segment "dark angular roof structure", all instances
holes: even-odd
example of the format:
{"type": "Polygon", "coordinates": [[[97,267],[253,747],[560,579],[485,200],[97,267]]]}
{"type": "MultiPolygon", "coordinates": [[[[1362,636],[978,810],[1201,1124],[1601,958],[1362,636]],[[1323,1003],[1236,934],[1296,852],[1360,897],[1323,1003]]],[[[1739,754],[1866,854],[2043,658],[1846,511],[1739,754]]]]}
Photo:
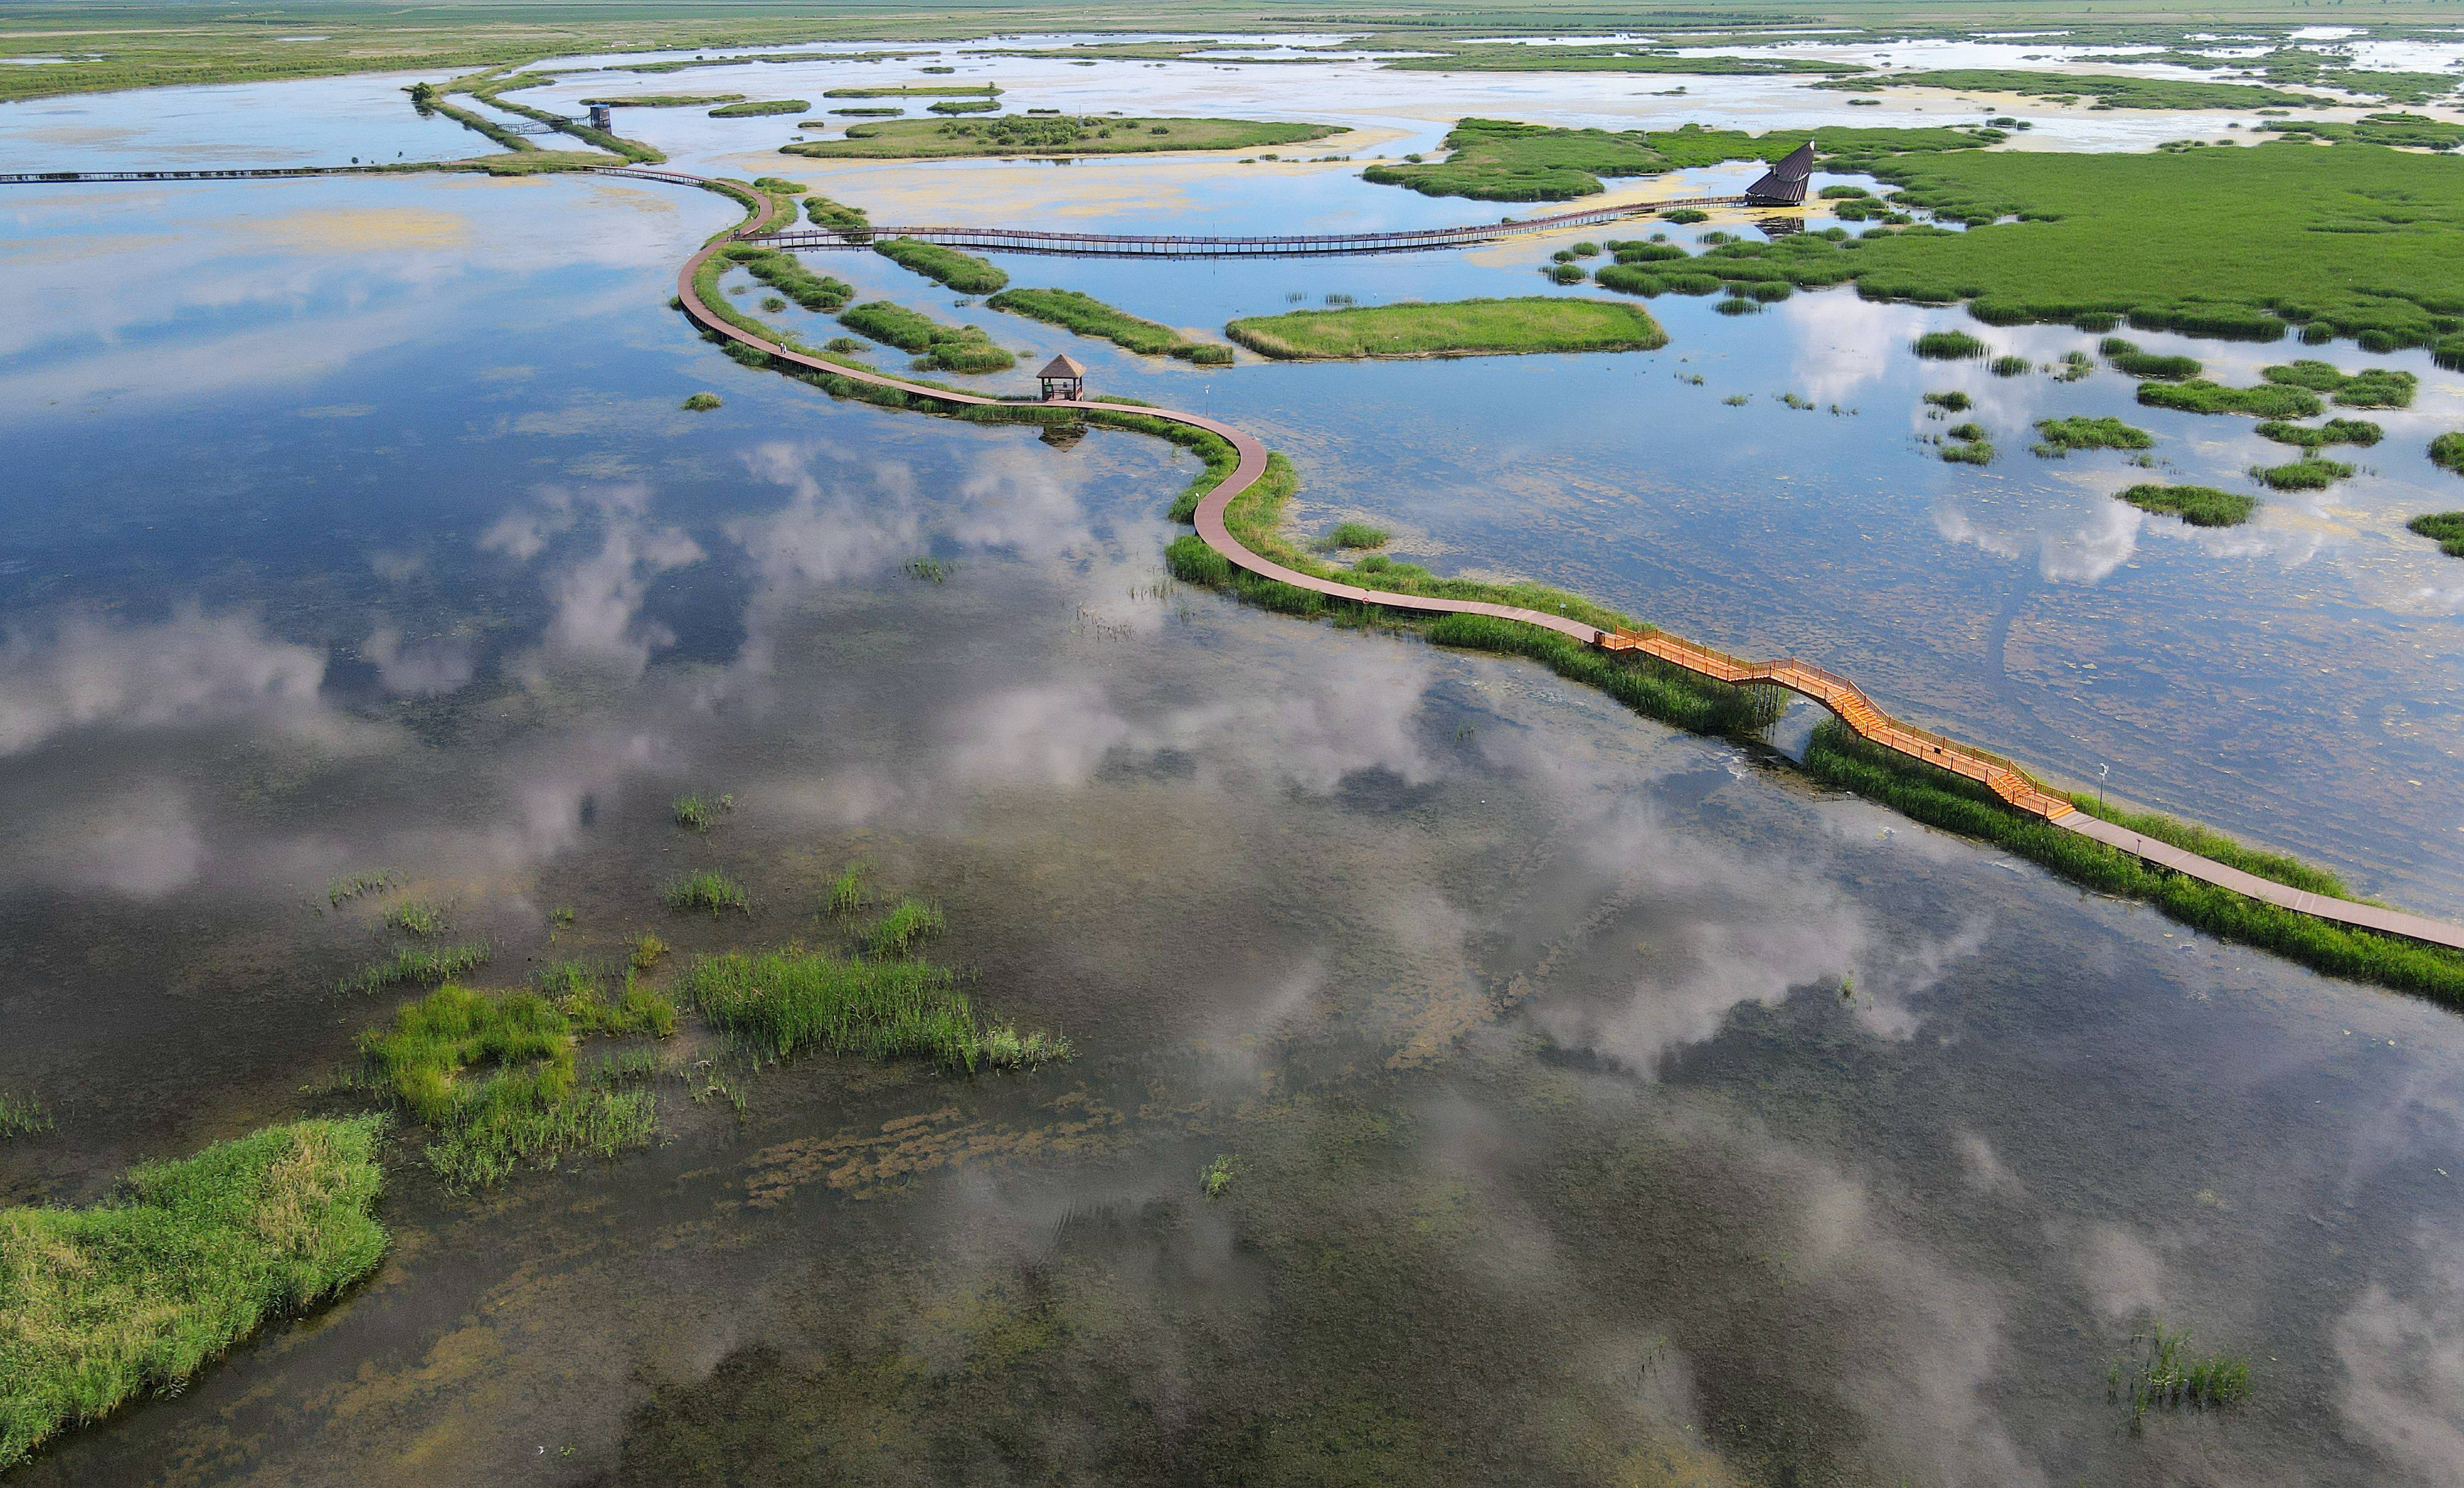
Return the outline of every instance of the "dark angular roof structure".
{"type": "Polygon", "coordinates": [[[1786,157],[1748,188],[1745,195],[1749,203],[1803,205],[1815,159],[1815,145],[1810,141],[1786,157]]]}

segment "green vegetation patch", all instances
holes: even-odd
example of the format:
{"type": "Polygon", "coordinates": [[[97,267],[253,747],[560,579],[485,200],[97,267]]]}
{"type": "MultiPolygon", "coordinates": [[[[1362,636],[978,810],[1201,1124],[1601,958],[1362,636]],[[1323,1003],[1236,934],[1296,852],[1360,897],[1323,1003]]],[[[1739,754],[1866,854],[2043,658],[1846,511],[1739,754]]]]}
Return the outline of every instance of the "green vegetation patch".
{"type": "Polygon", "coordinates": [[[707,797],[695,792],[681,796],[674,800],[671,808],[673,821],[678,827],[699,833],[707,833],[719,817],[734,811],[735,799],[729,793],[707,797]]]}
{"type": "Polygon", "coordinates": [[[2145,449],[2152,447],[2155,438],[2150,433],[2112,417],[2072,417],[2039,421],[2035,427],[2040,437],[2046,444],[2068,449],[2145,449]]]}
{"type": "Polygon", "coordinates": [[[2123,1408],[2133,1424],[2142,1420],[2150,1410],[2212,1410],[2237,1405],[2248,1399],[2252,1369],[2246,1357],[2222,1353],[2193,1354],[2188,1334],[2170,1331],[2159,1320],[2132,1338],[2128,1346],[2111,1362],[2108,1371],[2109,1399],[2123,1408]]]}
{"type": "Polygon", "coordinates": [[[1344,132],[1341,126],[1221,119],[1085,117],[1034,115],[1005,115],[992,118],[955,120],[913,119],[849,125],[844,139],[783,145],[784,153],[822,158],[920,159],[978,156],[1079,155],[1192,150],[1247,149],[1309,142],[1344,132]]]}
{"type": "Polygon", "coordinates": [[[785,99],[754,100],[730,103],[709,110],[709,117],[726,119],[772,116],[785,114],[803,114],[812,106],[809,100],[789,98],[785,99]]]}
{"type": "Polygon", "coordinates": [[[690,395],[680,405],[685,411],[711,411],[722,406],[722,400],[715,395],[705,391],[690,395]]]}
{"type": "Polygon", "coordinates": [[[935,115],[954,116],[996,112],[1001,107],[998,102],[990,100],[943,100],[928,105],[928,111],[935,115]]]}
{"type": "Polygon", "coordinates": [[[399,986],[433,983],[463,974],[489,960],[491,946],[485,940],[459,946],[438,947],[412,945],[399,947],[392,955],[340,979],[339,991],[372,995],[399,986]]]}
{"type": "Polygon", "coordinates": [[[756,278],[781,292],[805,309],[819,313],[831,313],[846,305],[854,293],[851,286],[834,277],[812,274],[793,253],[738,242],[722,249],[720,257],[742,266],[756,278]]]}
{"type": "Polygon", "coordinates": [[[1020,288],[1002,291],[985,301],[990,308],[1062,326],[1078,335],[1107,339],[1128,350],[1146,355],[1165,355],[1204,364],[1221,364],[1231,361],[1230,349],[1207,342],[1194,341],[1170,327],[1132,316],[1088,295],[1070,290],[1020,288]]]}
{"type": "Polygon", "coordinates": [[[2322,411],[2320,400],[2306,389],[2277,383],[2265,383],[2242,389],[2196,379],[2178,383],[2145,382],[2138,386],[2137,401],[2145,405],[2204,414],[2241,414],[2275,420],[2309,418],[2322,411]]]}
{"type": "Polygon", "coordinates": [[[1002,90],[991,84],[979,85],[914,84],[911,85],[840,88],[825,92],[825,98],[996,98],[1002,90]]]}
{"type": "Polygon", "coordinates": [[[1903,202],[1979,225],[1960,233],[1910,230],[1859,242],[1854,272],[1863,296],[1939,303],[1966,297],[1978,317],[2000,323],[2125,318],[2139,328],[2266,340],[2299,324],[2309,338],[2354,337],[2370,352],[2425,344],[2454,365],[2464,365],[2464,305],[2452,266],[2464,258],[2464,178],[2451,161],[2375,146],[2273,144],[2171,153],[1968,152],[1889,156],[1871,169],[1900,185],[1903,202]]]}
{"type": "Polygon", "coordinates": [[[2430,444],[2428,453],[2431,462],[2438,467],[2455,473],[2464,474],[2464,432],[2451,432],[2436,436],[2430,444]]]}
{"type": "Polygon", "coordinates": [[[624,97],[585,98],[580,101],[586,106],[605,105],[615,106],[661,108],[688,107],[725,104],[742,100],[742,94],[724,93],[715,95],[693,95],[657,94],[624,97]]]}
{"type": "Polygon", "coordinates": [[[2248,520],[2258,505],[2255,497],[2207,487],[2140,484],[2120,492],[2118,498],[2153,514],[2177,515],[2192,526],[2222,527],[2240,525],[2248,520]]]}
{"type": "Polygon", "coordinates": [[[586,1150],[605,1157],[647,1146],[656,1119],[652,1093],[582,1084],[575,1070],[580,1035],[668,1037],[675,1029],[675,1009],[664,996],[635,984],[628,970],[620,998],[608,1000],[595,974],[574,962],[550,971],[544,992],[518,991],[493,996],[450,983],[400,1011],[390,1025],[368,1031],[361,1042],[370,1081],[431,1129],[426,1159],[448,1187],[461,1192],[495,1185],[525,1159],[547,1166],[568,1151],[586,1150]]]}
{"type": "Polygon", "coordinates": [[[2421,115],[2391,113],[2367,116],[2357,121],[2270,120],[2258,126],[2263,130],[2279,133],[2289,138],[2305,138],[2333,142],[2355,142],[2398,147],[2451,150],[2464,143],[2464,125],[2441,120],[2421,115]]]}
{"type": "Polygon", "coordinates": [[[50,1114],[39,1099],[0,1090],[0,1141],[50,1128],[54,1125],[50,1114]]]}
{"type": "Polygon", "coordinates": [[[2333,100],[2262,86],[2115,76],[2080,76],[2004,69],[1947,69],[1891,75],[1876,79],[1893,87],[1925,87],[1965,92],[2000,92],[2034,97],[2079,97],[2095,98],[2100,106],[2113,109],[2189,110],[2331,106],[2333,100]]]}
{"type": "Polygon", "coordinates": [[[1986,343],[1963,331],[1951,330],[1928,332],[1920,336],[1912,345],[1913,352],[1920,358],[1945,361],[1983,359],[1991,349],[1986,343]]]}
{"type": "Polygon", "coordinates": [[[2134,378],[2161,381],[2182,381],[2199,377],[2205,368],[2200,361],[2190,357],[2147,353],[2135,348],[2114,354],[2108,358],[2117,370],[2134,378]]]}
{"type": "Polygon", "coordinates": [[[2259,423],[2255,431],[2262,437],[2277,443],[2296,446],[2311,450],[2334,445],[2375,446],[2385,436],[2382,427],[2374,422],[2332,417],[2321,426],[2313,427],[2274,420],[2259,423]]]}
{"type": "Polygon", "coordinates": [[[952,326],[891,301],[868,301],[840,314],[839,322],[868,338],[913,352],[932,366],[956,372],[978,373],[1005,370],[1015,366],[1015,355],[992,342],[987,332],[972,324],[952,326]]]}
{"type": "Polygon", "coordinates": [[[875,242],[875,252],[910,270],[925,275],[965,295],[989,295],[1003,289],[1009,281],[1005,273],[986,260],[957,250],[911,238],[900,237],[875,242]]]}
{"type": "Polygon", "coordinates": [[[1684,55],[1640,44],[1615,43],[1595,45],[1518,44],[1455,46],[1436,55],[1401,57],[1383,63],[1383,70],[1502,73],[1537,72],[1597,72],[1715,77],[1790,75],[1844,76],[1867,71],[1857,65],[1774,55],[1684,55]]]}
{"type": "Polygon", "coordinates": [[[1282,360],[1376,357],[1409,357],[1646,350],[1665,345],[1667,337],[1656,320],[1639,307],[1615,301],[1559,297],[1524,297],[1313,310],[1233,320],[1225,328],[1230,339],[1260,354],[1282,360]]]}
{"type": "Polygon", "coordinates": [[[1363,171],[1365,182],[1403,186],[1425,195],[1510,202],[1563,201],[1603,192],[1602,178],[1633,177],[1743,159],[1774,163],[1811,140],[1819,156],[1844,171],[1880,156],[1910,152],[1973,149],[2001,138],[1945,128],[1866,130],[1838,127],[1752,135],[1688,124],[1672,131],[1567,129],[1499,120],[1466,118],[1458,121],[1443,142],[1450,155],[1443,163],[1375,164],[1363,171]]]}
{"type": "Polygon", "coordinates": [[[793,947],[762,953],[736,952],[698,959],[678,982],[684,996],[715,1028],[781,1059],[808,1049],[889,1059],[918,1056],[949,1069],[972,1073],[980,1067],[1028,1066],[1070,1056],[1067,1039],[1044,1033],[1021,1034],[1010,1024],[982,1018],[949,969],[916,957],[863,961],[793,947]]]}
{"type": "Polygon", "coordinates": [[[2321,972],[2464,1004],[2464,955],[2314,918],[2147,864],[2129,854],[2008,807],[1982,785],[1873,746],[1834,721],[1816,727],[1804,767],[1819,780],[1882,802],[1920,821],[1993,843],[2095,890],[2147,901],[2171,917],[2220,938],[2261,948],[2321,972]]]}
{"type": "Polygon", "coordinates": [[[299,1121],[209,1147],[191,1158],[139,1166],[110,1201],[80,1209],[12,1207],[0,1212],[0,1471],[14,1465],[67,1424],[98,1419],[142,1391],[180,1384],[270,1319],[307,1308],[374,1269],[387,1241],[371,1212],[383,1186],[376,1151],[382,1118],[299,1121]]]}
{"type": "Polygon", "coordinates": [[[729,910],[750,913],[749,897],[743,886],[733,878],[716,870],[704,868],[687,871],[671,880],[662,889],[662,900],[673,911],[707,911],[715,917],[729,910]]]}
{"type": "Polygon", "coordinates": [[[2417,515],[2408,522],[2408,529],[2417,535],[2439,541],[2442,552],[2451,557],[2464,558],[2464,511],[2417,515]]]}
{"type": "Polygon", "coordinates": [[[2369,368],[2348,375],[2326,361],[2300,359],[2288,364],[2264,366],[2260,375],[2268,382],[2330,395],[2335,405],[2354,407],[2409,408],[2417,389],[2417,379],[2411,373],[2383,368],[2369,368]]]}
{"type": "Polygon", "coordinates": [[[2252,467],[2250,473],[2269,488],[2280,491],[2309,491],[2323,490],[2335,481],[2351,477],[2354,472],[2353,466],[2306,454],[2299,460],[2272,467],[2252,467]]]}
{"type": "Polygon", "coordinates": [[[803,205],[806,216],[815,226],[838,232],[847,241],[864,241],[869,239],[870,226],[866,209],[844,205],[825,196],[815,194],[804,197],[803,205]]]}
{"type": "Polygon", "coordinates": [[[1366,550],[1383,547],[1390,539],[1390,535],[1382,529],[1361,522],[1347,520],[1339,523],[1318,545],[1321,551],[1366,550]]]}

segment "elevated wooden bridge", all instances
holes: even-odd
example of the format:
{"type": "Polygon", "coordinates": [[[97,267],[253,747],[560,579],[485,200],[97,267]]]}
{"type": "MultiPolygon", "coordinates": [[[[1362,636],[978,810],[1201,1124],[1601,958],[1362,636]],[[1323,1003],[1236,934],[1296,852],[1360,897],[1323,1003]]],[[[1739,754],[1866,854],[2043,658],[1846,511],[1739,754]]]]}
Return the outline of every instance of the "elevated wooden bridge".
{"type": "Polygon", "coordinates": [[[904,237],[961,250],[1062,255],[1181,258],[1263,257],[1373,254],[1464,248],[1531,234],[1602,225],[1678,208],[1749,205],[1747,196],[1686,198],[1617,205],[1487,224],[1422,230],[1331,234],[1220,236],[1061,232],[998,228],[886,225],[852,230],[740,230],[738,239],[784,250],[865,249],[881,239],[904,237]]]}

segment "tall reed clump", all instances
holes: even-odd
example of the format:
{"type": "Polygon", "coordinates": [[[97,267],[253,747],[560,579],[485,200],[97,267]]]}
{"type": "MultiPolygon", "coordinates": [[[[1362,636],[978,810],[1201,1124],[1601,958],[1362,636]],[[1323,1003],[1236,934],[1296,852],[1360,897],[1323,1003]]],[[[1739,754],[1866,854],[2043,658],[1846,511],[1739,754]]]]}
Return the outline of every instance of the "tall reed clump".
{"type": "Polygon", "coordinates": [[[2035,427],[2044,444],[2065,449],[2145,449],[2153,447],[2153,435],[2113,417],[2072,417],[2038,421],[2035,427]]]}
{"type": "Polygon", "coordinates": [[[2256,416],[2265,419],[2299,419],[2316,416],[2323,407],[2316,394],[2299,386],[2272,383],[2238,389],[2196,378],[2178,383],[2141,382],[2136,400],[2143,405],[2205,414],[2232,413],[2256,416]]]}
{"type": "Polygon", "coordinates": [[[952,1070],[972,1073],[979,1067],[1027,1066],[1070,1056],[1067,1039],[1040,1033],[1023,1034],[1005,1024],[985,1024],[948,969],[922,959],[859,960],[792,947],[761,953],[734,952],[698,959],[679,980],[684,996],[716,1028],[781,1059],[807,1049],[891,1058],[920,1057],[952,1070]]]}
{"type": "Polygon", "coordinates": [[[675,1027],[675,1009],[666,997],[627,978],[620,999],[607,999],[595,974],[572,962],[550,972],[540,990],[490,995],[450,983],[400,1011],[390,1025],[369,1031],[361,1040],[369,1083],[385,1091],[431,1130],[426,1160],[449,1188],[462,1192],[499,1183],[526,1159],[547,1166],[568,1151],[585,1150],[606,1157],[648,1145],[656,1119],[652,1093],[581,1085],[576,1077],[576,1051],[581,1034],[668,1036],[675,1027]]]}
{"type": "Polygon", "coordinates": [[[908,269],[936,280],[962,295],[988,295],[1004,289],[1009,281],[1005,273],[986,260],[950,248],[907,237],[900,237],[875,242],[875,252],[908,269]]]}
{"type": "Polygon", "coordinates": [[[671,880],[662,889],[663,900],[672,911],[708,911],[715,917],[726,911],[749,912],[749,896],[740,882],[715,869],[691,869],[671,880]]]}
{"type": "Polygon", "coordinates": [[[51,1128],[53,1122],[48,1111],[38,1098],[0,1091],[0,1140],[51,1128]]]}
{"type": "MultiPolygon", "coordinates": [[[[2326,974],[2464,1004],[2464,954],[2333,924],[2147,864],[2126,853],[2007,806],[1982,785],[1870,745],[1837,723],[1818,725],[1808,747],[1804,768],[1818,780],[1881,802],[1920,821],[1993,843],[2097,891],[2143,900],[2178,921],[2223,939],[2258,947],[2326,974]]],[[[2272,855],[2251,853],[2235,865],[2284,882],[2284,874],[2265,870],[2272,855]]]]}
{"type": "Polygon", "coordinates": [[[1922,359],[1950,361],[1983,359],[1991,351],[1986,343],[1961,330],[1927,332],[1919,337],[1913,344],[1914,353],[1922,359]]]}
{"type": "Polygon", "coordinates": [[[864,933],[864,949],[873,957],[899,957],[913,954],[925,941],[938,937],[946,929],[946,919],[941,909],[912,897],[903,897],[864,933]]]}
{"type": "Polygon", "coordinates": [[[2152,1320],[2146,1328],[2134,1334],[2127,1347],[2111,1362],[2108,1371],[2109,1399],[2123,1408],[2135,1428],[2150,1410],[2211,1410],[2241,1404],[2251,1390],[2251,1366],[2245,1357],[2220,1353],[2193,1355],[2188,1334],[2167,1329],[2161,1320],[2152,1320]]]}
{"type": "Polygon", "coordinates": [[[66,1425],[99,1418],[140,1392],[181,1384],[269,1319],[308,1308],[376,1267],[388,1239],[371,1213],[384,1182],[376,1158],[382,1117],[294,1122],[213,1146],[187,1159],[146,1164],[128,1173],[121,1194],[88,1208],[13,1207],[0,1213],[0,1472],[18,1463],[66,1425]]]}
{"type": "Polygon", "coordinates": [[[676,799],[671,807],[673,819],[678,828],[706,834],[719,816],[733,811],[735,803],[732,794],[705,797],[698,793],[689,793],[676,799]]]}
{"type": "Polygon", "coordinates": [[[2280,491],[2321,491],[2337,480],[2348,478],[2356,472],[2354,466],[2306,453],[2300,460],[2271,467],[2253,466],[2248,473],[2271,489],[2280,491]]]}
{"type": "Polygon", "coordinates": [[[825,900],[829,913],[843,916],[857,913],[869,907],[872,901],[871,880],[874,871],[869,863],[858,861],[847,864],[833,883],[825,900]]]}

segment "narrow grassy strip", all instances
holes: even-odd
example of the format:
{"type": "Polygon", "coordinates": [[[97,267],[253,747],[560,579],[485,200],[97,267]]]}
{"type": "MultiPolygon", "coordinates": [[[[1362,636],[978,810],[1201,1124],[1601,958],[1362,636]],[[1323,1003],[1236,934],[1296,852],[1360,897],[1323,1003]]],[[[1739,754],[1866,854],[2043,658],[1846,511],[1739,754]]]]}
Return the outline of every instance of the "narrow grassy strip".
{"type": "Polygon", "coordinates": [[[1015,355],[994,343],[982,328],[970,324],[952,326],[891,301],[871,301],[857,305],[838,316],[840,323],[870,339],[915,353],[935,368],[963,373],[982,373],[1006,370],[1016,365],[1015,355]]]}
{"type": "Polygon", "coordinates": [[[2203,380],[2191,380],[2177,383],[2143,381],[2137,392],[2137,402],[2145,405],[2204,414],[2240,414],[2278,420],[2314,417],[2321,411],[2322,404],[2314,393],[2299,387],[2269,383],[2247,388],[2231,387],[2203,380]]]}
{"type": "Polygon", "coordinates": [[[621,999],[610,1001],[589,969],[570,963],[550,973],[544,992],[520,991],[493,996],[450,983],[399,1012],[390,1025],[365,1034],[361,1044],[371,1082],[431,1129],[426,1159],[449,1188],[463,1192],[500,1183],[524,1160],[547,1165],[567,1152],[583,1149],[605,1157],[648,1145],[655,1122],[655,1098],[649,1092],[581,1086],[575,1078],[578,1036],[587,1033],[665,1037],[675,1029],[675,1010],[666,997],[627,978],[621,999]]]}
{"type": "Polygon", "coordinates": [[[711,109],[707,117],[724,119],[774,116],[785,114],[801,114],[810,109],[812,103],[805,99],[788,98],[734,102],[711,109]]]}
{"type": "Polygon", "coordinates": [[[1144,355],[1164,355],[1202,364],[1223,364],[1232,361],[1231,348],[1190,339],[1170,327],[1130,315],[1081,292],[1058,289],[1006,289],[985,301],[990,308],[1058,325],[1078,335],[1109,340],[1128,350],[1144,355]]]}
{"type": "Polygon", "coordinates": [[[438,947],[412,945],[398,948],[393,955],[341,979],[337,990],[370,996],[398,986],[440,982],[462,974],[488,961],[492,946],[485,940],[459,946],[438,947]]]}
{"type": "Polygon", "coordinates": [[[1640,307],[1598,299],[1543,296],[1350,307],[1235,319],[1224,328],[1229,339],[1262,355],[1283,360],[1416,357],[1650,350],[1666,344],[1666,332],[1640,307]]]}
{"type": "Polygon", "coordinates": [[[980,1067],[1022,1066],[1070,1057],[1067,1039],[1040,1033],[1021,1035],[1011,1026],[982,1019],[950,970],[920,958],[861,960],[792,948],[759,953],[734,952],[698,959],[678,982],[685,996],[715,1028],[781,1059],[807,1050],[859,1054],[878,1059],[921,1058],[953,1071],[972,1073],[980,1067]]]}
{"type": "Polygon", "coordinates": [[[300,1121],[210,1147],[191,1158],[140,1166],[127,1176],[122,1195],[84,1209],[16,1207],[0,1212],[0,1470],[7,1470],[71,1423],[96,1420],[143,1391],[184,1382],[269,1320],[310,1307],[375,1268],[388,1240],[371,1213],[384,1180],[375,1157],[383,1118],[300,1121]]]}
{"type": "Polygon", "coordinates": [[[2246,523],[2258,505],[2256,498],[2203,486],[2139,484],[2119,492],[2117,498],[2156,514],[2177,515],[2193,527],[2222,527],[2246,523]]]}
{"type": "Polygon", "coordinates": [[[966,295],[989,295],[1003,289],[1009,280],[1005,273],[985,259],[936,244],[900,236],[875,243],[875,252],[905,267],[966,295]]]}
{"type": "Polygon", "coordinates": [[[2274,491],[2322,491],[2336,481],[2352,477],[2356,469],[2348,464],[2305,454],[2300,460],[2270,467],[2253,466],[2248,473],[2274,491]]]}
{"type": "Polygon", "coordinates": [[[2258,947],[2323,973],[2464,1003],[2464,955],[2330,923],[2145,864],[2129,854],[2005,806],[1981,785],[1873,746],[1834,721],[1816,727],[1804,766],[1816,779],[1887,804],[1916,821],[1988,842],[2099,891],[2147,901],[2172,918],[2224,939],[2258,947]]]}
{"type": "Polygon", "coordinates": [[[842,204],[823,195],[814,194],[803,197],[803,211],[815,226],[836,231],[848,241],[864,241],[869,237],[870,226],[866,209],[842,204]]]}

